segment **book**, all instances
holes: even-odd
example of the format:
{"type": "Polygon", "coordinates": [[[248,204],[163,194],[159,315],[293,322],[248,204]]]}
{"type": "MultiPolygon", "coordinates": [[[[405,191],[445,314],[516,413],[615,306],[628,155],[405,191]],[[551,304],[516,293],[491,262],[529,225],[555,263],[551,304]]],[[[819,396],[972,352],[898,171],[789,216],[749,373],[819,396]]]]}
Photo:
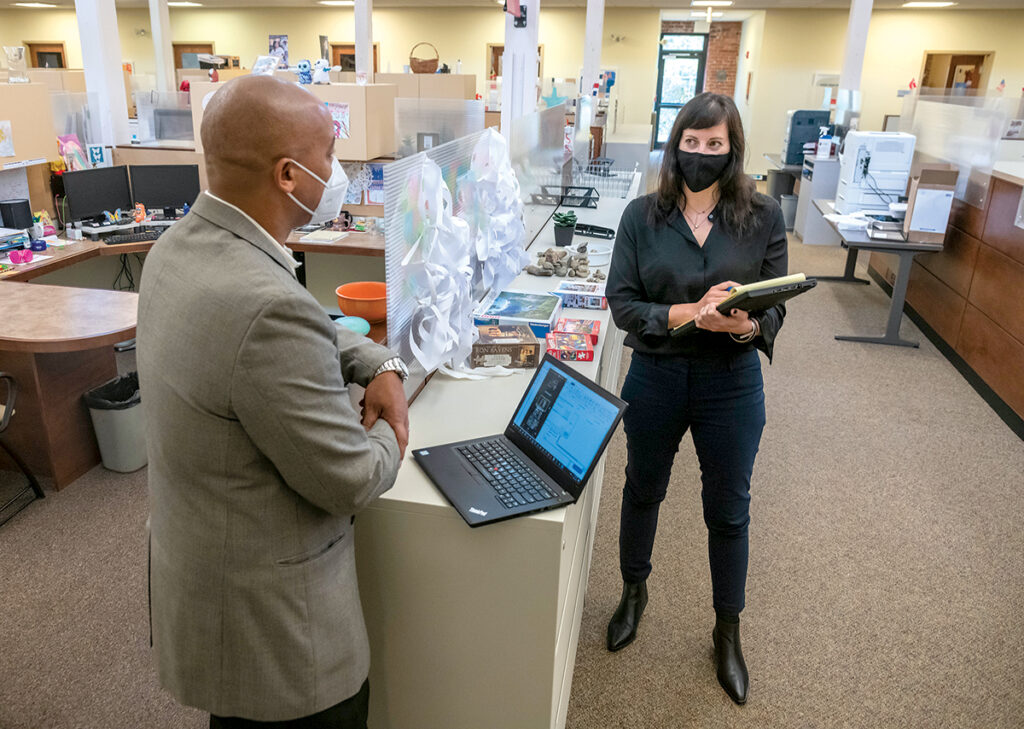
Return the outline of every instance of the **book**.
{"type": "Polygon", "coordinates": [[[484,325],[513,325],[518,324],[527,325],[538,339],[551,331],[561,312],[562,300],[557,296],[545,293],[511,290],[506,290],[489,295],[483,300],[474,313],[474,322],[477,326],[484,325]]]}
{"type": "Polygon", "coordinates": [[[546,335],[547,353],[560,360],[567,361],[594,361],[594,350],[588,334],[553,332],[546,335]]]}
{"type": "MultiPolygon", "coordinates": [[[[716,307],[720,313],[727,314],[732,309],[737,308],[749,312],[759,312],[783,302],[816,286],[816,279],[807,279],[804,273],[798,273],[785,276],[733,287],[729,296],[716,307]]],[[[695,322],[690,320],[672,329],[670,333],[673,336],[688,334],[698,330],[695,322]]]]}
{"type": "Polygon", "coordinates": [[[528,325],[478,325],[479,339],[473,345],[470,358],[470,367],[502,366],[516,368],[531,368],[536,367],[540,358],[540,343],[528,325]]]}
{"type": "Polygon", "coordinates": [[[599,320],[566,318],[560,318],[555,326],[554,331],[560,333],[568,333],[585,334],[590,338],[591,344],[596,346],[599,336],[601,323],[599,320]]]}
{"type": "Polygon", "coordinates": [[[551,293],[561,297],[563,306],[567,308],[604,309],[608,308],[604,284],[569,281],[563,281],[551,293]]]}

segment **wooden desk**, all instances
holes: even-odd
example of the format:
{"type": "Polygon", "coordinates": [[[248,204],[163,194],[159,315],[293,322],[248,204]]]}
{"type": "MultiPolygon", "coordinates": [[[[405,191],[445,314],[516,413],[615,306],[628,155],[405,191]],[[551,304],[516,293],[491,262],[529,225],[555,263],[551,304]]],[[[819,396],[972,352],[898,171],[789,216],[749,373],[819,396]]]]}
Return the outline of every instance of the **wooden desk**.
{"type": "MultiPolygon", "coordinates": [[[[16,412],[6,436],[13,447],[37,475],[52,477],[58,490],[99,463],[100,457],[88,412],[82,401],[82,394],[117,375],[113,344],[135,336],[138,294],[0,281],[0,297],[7,315],[0,320],[0,369],[13,375],[21,388],[16,412]]],[[[2,468],[14,468],[5,458],[0,461],[2,468]]]]}
{"type": "MultiPolygon", "coordinates": [[[[841,245],[849,250],[847,266],[847,276],[852,275],[857,251],[865,250],[897,255],[899,259],[899,267],[893,287],[889,317],[885,334],[881,337],[853,336],[835,336],[835,340],[863,342],[918,348],[919,342],[901,339],[899,334],[907,288],[914,256],[921,253],[942,251],[942,244],[934,244],[879,240],[869,238],[865,231],[840,229],[830,222],[830,226],[835,229],[841,240],[841,245]]],[[[823,214],[834,213],[833,201],[817,200],[813,202],[823,214]]],[[[846,278],[839,280],[851,280],[846,278]]]]}

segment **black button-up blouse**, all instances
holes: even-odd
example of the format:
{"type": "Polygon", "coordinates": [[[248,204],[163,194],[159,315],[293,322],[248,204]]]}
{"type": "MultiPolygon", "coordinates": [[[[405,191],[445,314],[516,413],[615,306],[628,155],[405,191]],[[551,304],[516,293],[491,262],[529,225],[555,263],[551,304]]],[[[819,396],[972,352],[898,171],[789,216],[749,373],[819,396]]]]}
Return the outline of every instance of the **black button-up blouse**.
{"type": "Polygon", "coordinates": [[[703,247],[698,244],[681,211],[675,209],[665,224],[652,227],[648,216],[649,206],[656,204],[655,194],[633,200],[625,210],[619,225],[607,282],[606,293],[614,322],[627,333],[625,344],[638,351],[655,354],[701,357],[743,352],[757,346],[771,359],[774,341],[785,317],[785,306],[781,304],[756,314],[761,332],[751,343],[736,343],[728,333],[700,330],[688,335],[673,337],[668,336],[669,309],[674,304],[698,302],[711,286],[730,280],[743,284],[786,275],[788,271],[788,254],[785,224],[779,203],[758,193],[762,205],[753,208],[758,220],[751,233],[740,239],[727,232],[714,210],[709,217],[713,225],[703,247]]]}

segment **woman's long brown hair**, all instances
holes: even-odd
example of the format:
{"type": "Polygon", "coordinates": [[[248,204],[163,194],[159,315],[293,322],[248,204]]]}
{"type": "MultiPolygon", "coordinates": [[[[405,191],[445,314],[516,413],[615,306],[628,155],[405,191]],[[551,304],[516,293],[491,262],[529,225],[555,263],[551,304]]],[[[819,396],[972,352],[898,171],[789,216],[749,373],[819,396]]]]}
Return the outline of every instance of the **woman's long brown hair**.
{"type": "Polygon", "coordinates": [[[680,141],[686,129],[706,129],[725,121],[728,130],[730,161],[718,181],[719,198],[718,207],[720,221],[731,234],[741,238],[751,233],[757,224],[757,217],[750,214],[766,202],[757,196],[755,182],[742,170],[746,149],[741,117],[733,100],[728,96],[706,92],[693,97],[679,112],[664,148],[664,156],[660,172],[656,205],[651,206],[651,223],[663,226],[675,208],[679,208],[681,200],[685,208],[685,187],[678,158],[680,141]]]}

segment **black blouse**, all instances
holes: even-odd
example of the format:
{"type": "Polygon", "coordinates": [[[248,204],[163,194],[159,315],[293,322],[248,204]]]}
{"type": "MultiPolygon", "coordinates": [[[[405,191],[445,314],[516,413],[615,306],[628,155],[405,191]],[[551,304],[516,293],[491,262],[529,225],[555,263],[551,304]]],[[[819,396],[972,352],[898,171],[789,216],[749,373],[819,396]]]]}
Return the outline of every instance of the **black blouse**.
{"type": "Polygon", "coordinates": [[[746,351],[755,346],[764,351],[771,361],[774,341],[785,317],[785,306],[780,304],[756,315],[761,334],[749,343],[737,343],[728,333],[703,330],[677,337],[668,336],[669,308],[675,304],[697,303],[711,286],[730,280],[743,284],[786,275],[788,271],[787,237],[781,207],[771,198],[758,194],[763,205],[753,208],[758,222],[742,240],[728,233],[714,211],[709,216],[712,227],[703,247],[698,244],[681,212],[676,208],[663,226],[652,226],[648,219],[649,206],[656,204],[656,196],[652,194],[633,200],[625,210],[619,225],[607,282],[606,294],[615,324],[627,332],[625,344],[640,352],[697,357],[746,351]]]}

